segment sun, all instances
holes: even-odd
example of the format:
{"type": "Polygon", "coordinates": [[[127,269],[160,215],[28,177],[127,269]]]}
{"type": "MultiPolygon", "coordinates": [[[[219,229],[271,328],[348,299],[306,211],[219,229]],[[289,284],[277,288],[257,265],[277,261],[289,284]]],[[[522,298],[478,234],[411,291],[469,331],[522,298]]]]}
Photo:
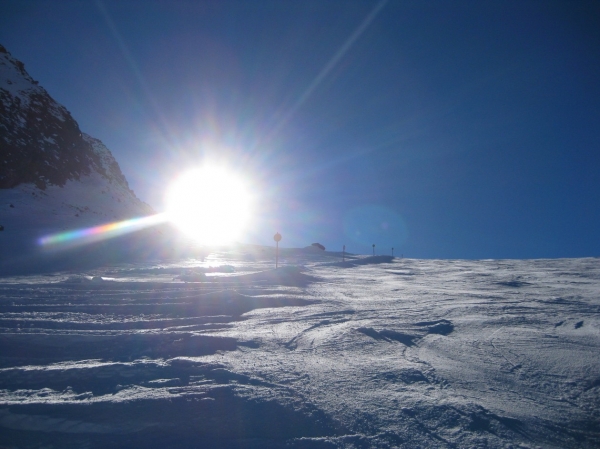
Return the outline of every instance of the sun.
{"type": "Polygon", "coordinates": [[[168,219],[187,235],[199,243],[209,245],[218,245],[230,243],[239,238],[244,230],[250,215],[251,197],[247,187],[242,178],[233,171],[223,167],[215,166],[205,166],[185,172],[177,178],[167,191],[166,201],[168,219]]]}

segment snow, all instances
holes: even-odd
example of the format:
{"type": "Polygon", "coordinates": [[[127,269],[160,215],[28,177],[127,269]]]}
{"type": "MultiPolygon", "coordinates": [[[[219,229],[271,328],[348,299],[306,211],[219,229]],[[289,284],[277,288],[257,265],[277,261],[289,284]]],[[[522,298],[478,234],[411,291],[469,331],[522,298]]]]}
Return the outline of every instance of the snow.
{"type": "MultiPolygon", "coordinates": [[[[100,160],[100,166],[96,167],[96,171],[103,175],[112,185],[113,181],[122,186],[125,195],[136,197],[129,188],[128,183],[121,171],[117,162],[110,151],[101,141],[83,133],[82,136],[84,140],[90,144],[93,150],[98,156],[100,160]]],[[[141,202],[135,198],[133,202],[138,203],[141,202]]],[[[151,209],[148,205],[146,209],[151,209]]]]}
{"type": "MultiPolygon", "coordinates": [[[[40,110],[39,97],[49,96],[45,89],[41,86],[27,74],[22,63],[6,52],[0,50],[0,98],[9,110],[18,105],[19,112],[16,118],[21,127],[25,127],[26,120],[22,113],[33,103],[35,109],[40,110]]],[[[64,122],[68,113],[64,107],[56,103],[46,105],[48,112],[59,120],[64,122]]]]}
{"type": "Polygon", "coordinates": [[[9,54],[0,52],[0,81],[2,85],[2,89],[14,97],[18,97],[24,106],[28,105],[30,100],[29,96],[20,94],[23,92],[32,90],[41,91],[43,89],[34,83],[32,78],[27,75],[22,73],[18,68],[16,59],[10,56],[9,54]]]}
{"type": "Polygon", "coordinates": [[[344,264],[339,253],[280,248],[283,267],[273,270],[273,249],[247,245],[215,249],[207,258],[125,263],[88,270],[0,277],[0,447],[73,447],[416,448],[484,447],[489,448],[593,448],[600,446],[600,259],[523,260],[418,260],[348,255],[344,264]]]}
{"type": "Polygon", "coordinates": [[[113,263],[123,259],[132,260],[139,257],[145,260],[160,256],[151,252],[172,253],[180,247],[189,247],[184,239],[173,239],[168,223],[146,227],[146,223],[155,222],[161,219],[148,206],[137,199],[127,187],[114,182],[110,183],[96,172],[77,181],[68,181],[64,187],[50,185],[43,191],[31,184],[22,184],[12,189],[0,189],[0,224],[3,228],[0,232],[0,275],[46,272],[61,270],[80,270],[103,263],[113,263]],[[71,233],[84,233],[85,238],[67,239],[58,243],[43,243],[71,233]],[[85,230],[112,229],[111,223],[116,223],[115,231],[99,232],[85,230]],[[134,230],[138,230],[132,234],[119,235],[134,230]]]}
{"type": "Polygon", "coordinates": [[[2,247],[11,249],[11,245],[23,245],[23,241],[34,236],[33,240],[58,232],[95,226],[135,217],[147,216],[153,213],[150,207],[136,198],[126,185],[113,182],[97,173],[93,173],[78,180],[69,180],[64,187],[49,185],[44,191],[31,184],[23,184],[11,189],[0,189],[0,224],[4,226],[4,232],[0,235],[2,247]]]}

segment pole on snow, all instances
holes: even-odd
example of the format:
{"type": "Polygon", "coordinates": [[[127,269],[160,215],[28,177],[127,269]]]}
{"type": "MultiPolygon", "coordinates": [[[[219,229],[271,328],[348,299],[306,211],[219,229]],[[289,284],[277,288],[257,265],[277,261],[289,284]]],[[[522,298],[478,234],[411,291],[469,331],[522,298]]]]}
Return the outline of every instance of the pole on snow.
{"type": "Polygon", "coordinates": [[[345,251],[346,247],[347,246],[343,245],[343,261],[345,261],[345,251]]]}
{"type": "Polygon", "coordinates": [[[278,231],[274,236],[274,239],[276,243],[276,270],[278,267],[278,246],[279,242],[282,238],[278,231]]]}
{"type": "Polygon", "coordinates": [[[375,254],[375,244],[372,245],[373,249],[373,257],[375,254]]]}
{"type": "Polygon", "coordinates": [[[392,258],[394,255],[394,249],[392,246],[392,258]]]}

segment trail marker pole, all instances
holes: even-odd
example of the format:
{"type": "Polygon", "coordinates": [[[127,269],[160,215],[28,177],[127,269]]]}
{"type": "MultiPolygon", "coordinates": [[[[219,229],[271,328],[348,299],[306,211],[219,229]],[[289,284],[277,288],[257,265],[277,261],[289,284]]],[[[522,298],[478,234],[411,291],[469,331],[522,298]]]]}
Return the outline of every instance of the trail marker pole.
{"type": "Polygon", "coordinates": [[[394,249],[392,246],[392,258],[394,255],[394,249]]]}
{"type": "Polygon", "coordinates": [[[345,260],[345,251],[346,247],[347,246],[343,245],[343,263],[345,260]]]}
{"type": "Polygon", "coordinates": [[[278,232],[274,235],[274,239],[276,243],[276,270],[278,267],[278,246],[279,242],[282,238],[282,237],[278,232]]]}
{"type": "Polygon", "coordinates": [[[373,249],[373,256],[375,256],[375,244],[372,245],[373,249]]]}

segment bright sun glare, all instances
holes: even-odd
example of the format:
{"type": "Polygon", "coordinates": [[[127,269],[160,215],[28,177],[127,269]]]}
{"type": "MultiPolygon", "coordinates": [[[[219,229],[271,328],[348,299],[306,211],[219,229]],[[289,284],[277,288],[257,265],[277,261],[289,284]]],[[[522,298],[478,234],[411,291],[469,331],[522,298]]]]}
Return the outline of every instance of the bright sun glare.
{"type": "Polygon", "coordinates": [[[239,238],[247,223],[250,212],[250,195],[245,184],[239,176],[233,172],[221,167],[206,166],[202,168],[193,169],[183,174],[172,184],[167,193],[167,215],[169,220],[190,237],[202,244],[216,245],[229,243],[239,238]]]}

